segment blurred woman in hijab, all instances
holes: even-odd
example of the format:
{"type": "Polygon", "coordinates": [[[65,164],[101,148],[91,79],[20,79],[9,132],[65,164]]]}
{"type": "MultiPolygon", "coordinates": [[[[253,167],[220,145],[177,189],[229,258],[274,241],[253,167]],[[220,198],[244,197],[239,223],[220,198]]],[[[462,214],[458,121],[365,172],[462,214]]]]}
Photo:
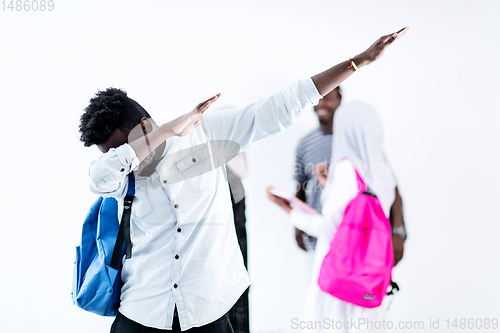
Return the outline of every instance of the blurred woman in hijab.
{"type": "Polygon", "coordinates": [[[353,102],[338,109],[335,116],[331,166],[328,171],[328,177],[322,176],[325,172],[318,168],[317,176],[325,187],[322,194],[322,200],[323,208],[321,214],[312,215],[301,209],[291,207],[288,202],[276,196],[271,193],[272,188],[267,189],[269,198],[290,213],[292,224],[297,228],[309,234],[318,238],[312,279],[309,288],[305,306],[305,322],[314,324],[315,332],[329,332],[334,328],[339,332],[381,332],[380,328],[375,331],[374,322],[383,319],[385,310],[382,306],[377,308],[364,308],[338,299],[320,290],[317,282],[321,265],[338,226],[342,220],[345,209],[349,203],[358,193],[358,184],[356,176],[356,169],[366,183],[370,191],[378,197],[385,214],[388,218],[396,198],[396,181],[391,169],[384,156],[382,147],[383,141],[383,130],[382,123],[374,108],[367,104],[360,102],[353,102]],[[331,319],[342,322],[342,326],[332,326],[331,319]],[[357,323],[356,327],[351,327],[351,323],[357,323]],[[366,325],[367,321],[371,321],[372,325],[366,325]],[[318,328],[317,321],[322,323],[318,328]],[[360,324],[365,320],[365,325],[360,324]]]}

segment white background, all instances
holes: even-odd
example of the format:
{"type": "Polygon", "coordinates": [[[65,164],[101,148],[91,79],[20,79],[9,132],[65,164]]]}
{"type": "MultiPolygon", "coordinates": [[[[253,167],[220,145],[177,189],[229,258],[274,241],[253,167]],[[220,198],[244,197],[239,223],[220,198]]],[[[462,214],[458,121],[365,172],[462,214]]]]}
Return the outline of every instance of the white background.
{"type": "MultiPolygon", "coordinates": [[[[500,245],[499,191],[500,185],[498,76],[500,52],[498,15],[500,8],[499,1],[293,1],[56,1],[52,12],[12,12],[0,2],[0,87],[2,179],[0,246],[0,332],[107,332],[113,320],[84,312],[71,304],[70,294],[74,254],[84,216],[95,197],[88,189],[85,176],[89,162],[100,154],[96,147],[84,148],[78,133],[79,117],[95,91],[111,86],[123,88],[162,124],[216,93],[223,92],[218,107],[244,105],[278,90],[300,78],[311,76],[364,50],[379,37],[409,25],[411,31],[392,46],[380,61],[362,69],[343,84],[345,103],[353,99],[368,102],[378,110],[384,122],[386,152],[396,171],[403,199],[409,235],[404,259],[393,272],[402,289],[394,300],[388,318],[393,321],[423,321],[428,329],[430,319],[440,319],[440,331],[446,331],[446,318],[500,318],[500,245]]],[[[250,301],[252,333],[291,332],[291,319],[301,317],[308,276],[307,257],[295,244],[293,232],[285,214],[265,198],[265,188],[272,183],[284,189],[291,184],[295,148],[299,139],[318,125],[313,110],[308,110],[288,131],[256,144],[248,152],[247,206],[250,274],[252,282],[250,301]]]]}

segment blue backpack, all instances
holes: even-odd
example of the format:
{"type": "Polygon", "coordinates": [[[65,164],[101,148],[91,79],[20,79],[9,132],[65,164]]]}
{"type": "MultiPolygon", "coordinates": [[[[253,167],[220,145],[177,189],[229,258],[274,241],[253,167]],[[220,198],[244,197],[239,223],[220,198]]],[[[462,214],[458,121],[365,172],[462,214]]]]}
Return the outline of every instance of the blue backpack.
{"type": "Polygon", "coordinates": [[[118,223],[118,203],[116,199],[99,197],[92,205],[83,224],[81,245],[76,247],[76,258],[74,266],[72,299],[74,304],[83,309],[104,316],[116,316],[119,306],[122,283],[121,276],[122,259],[125,254],[127,259],[131,258],[132,245],[130,238],[130,219],[132,203],[135,192],[135,179],[132,171],[129,175],[129,182],[127,194],[124,201],[124,208],[121,223],[118,223]]]}

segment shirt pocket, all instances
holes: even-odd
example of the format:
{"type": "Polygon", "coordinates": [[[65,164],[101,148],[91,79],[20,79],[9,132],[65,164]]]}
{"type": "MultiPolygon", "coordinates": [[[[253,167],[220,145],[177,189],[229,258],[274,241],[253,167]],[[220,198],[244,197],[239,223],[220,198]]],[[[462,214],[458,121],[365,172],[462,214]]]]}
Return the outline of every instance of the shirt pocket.
{"type": "Polygon", "coordinates": [[[216,180],[216,170],[213,170],[212,166],[210,153],[207,145],[204,145],[190,152],[173,163],[182,176],[184,181],[188,183],[194,192],[201,192],[208,191],[215,188],[216,180]]]}

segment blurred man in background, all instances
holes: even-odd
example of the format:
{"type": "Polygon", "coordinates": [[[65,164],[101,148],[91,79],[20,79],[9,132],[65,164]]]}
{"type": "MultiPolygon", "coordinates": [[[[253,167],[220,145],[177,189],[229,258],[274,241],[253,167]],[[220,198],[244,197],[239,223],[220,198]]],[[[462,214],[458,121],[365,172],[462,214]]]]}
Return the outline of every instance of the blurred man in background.
{"type": "MultiPolygon", "coordinates": [[[[314,167],[321,163],[328,165],[330,164],[332,149],[333,121],[334,114],[341,102],[342,98],[340,86],[322,98],[314,108],[316,114],[319,122],[319,127],[315,129],[301,139],[296,150],[296,159],[294,175],[294,179],[297,183],[297,189],[296,197],[305,202],[320,213],[322,208],[320,199],[323,187],[314,175],[314,167]]],[[[308,252],[311,266],[316,244],[316,238],[308,235],[299,229],[295,229],[295,233],[297,245],[302,249],[308,252]]]]}

